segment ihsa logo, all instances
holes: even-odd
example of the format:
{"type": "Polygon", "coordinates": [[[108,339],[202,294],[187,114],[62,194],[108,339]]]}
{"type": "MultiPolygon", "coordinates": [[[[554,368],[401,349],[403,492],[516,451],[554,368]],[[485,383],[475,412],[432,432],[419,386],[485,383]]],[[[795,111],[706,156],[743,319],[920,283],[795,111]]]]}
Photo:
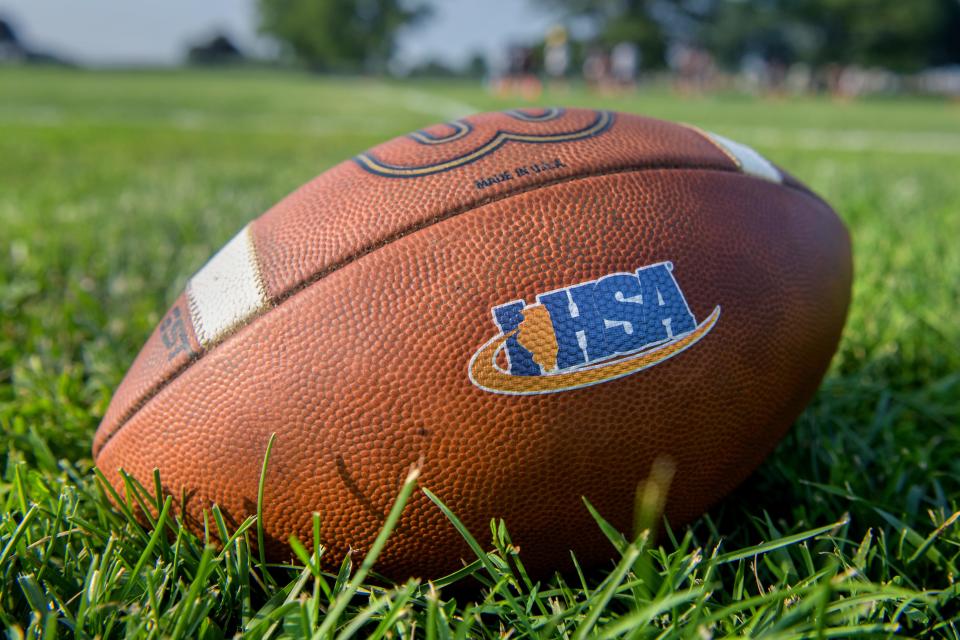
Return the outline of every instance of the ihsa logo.
{"type": "Polygon", "coordinates": [[[719,305],[701,324],[697,323],[672,272],[672,262],[662,262],[641,268],[632,273],[617,273],[538,295],[536,303],[528,305],[521,299],[492,308],[493,318],[499,333],[476,352],[470,362],[469,377],[475,385],[487,391],[508,394],[536,394],[557,392],[596,384],[632,374],[660,363],[696,343],[712,329],[721,314],[719,305]]]}

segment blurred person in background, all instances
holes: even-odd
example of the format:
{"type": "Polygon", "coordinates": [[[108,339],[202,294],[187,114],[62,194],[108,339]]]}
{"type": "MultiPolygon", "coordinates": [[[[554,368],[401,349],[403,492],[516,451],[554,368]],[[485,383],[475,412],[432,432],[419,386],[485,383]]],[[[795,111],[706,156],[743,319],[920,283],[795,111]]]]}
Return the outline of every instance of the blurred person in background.
{"type": "Polygon", "coordinates": [[[526,100],[536,100],[542,92],[542,84],[535,72],[535,62],[533,48],[527,45],[510,45],[507,54],[507,73],[501,84],[500,95],[518,95],[526,100]]]}
{"type": "Polygon", "coordinates": [[[674,80],[674,88],[679,94],[691,96],[701,95],[712,89],[716,79],[717,69],[713,55],[705,49],[698,46],[680,42],[668,46],[666,59],[668,67],[672,73],[674,80]]]}
{"type": "Polygon", "coordinates": [[[487,57],[487,87],[490,92],[501,97],[509,92],[506,85],[509,69],[509,63],[507,52],[503,49],[496,49],[487,57]]]}
{"type": "Polygon", "coordinates": [[[593,45],[588,50],[583,63],[582,70],[582,74],[587,86],[591,91],[604,93],[608,91],[610,86],[609,73],[609,58],[605,50],[601,47],[597,45],[593,45]]]}
{"type": "Polygon", "coordinates": [[[566,91],[568,86],[566,78],[570,62],[570,47],[566,29],[561,25],[555,25],[547,32],[544,49],[544,67],[550,88],[554,90],[566,91]]]}
{"type": "Polygon", "coordinates": [[[636,44],[632,42],[622,41],[613,47],[610,58],[611,76],[618,90],[623,91],[631,91],[635,89],[637,76],[641,59],[641,54],[636,44]]]}

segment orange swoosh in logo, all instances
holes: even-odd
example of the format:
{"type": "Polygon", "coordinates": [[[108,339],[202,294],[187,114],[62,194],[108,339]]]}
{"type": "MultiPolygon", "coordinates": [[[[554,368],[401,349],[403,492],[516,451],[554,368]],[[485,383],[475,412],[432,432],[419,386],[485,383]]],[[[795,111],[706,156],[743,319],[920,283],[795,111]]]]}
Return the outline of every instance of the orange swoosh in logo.
{"type": "Polygon", "coordinates": [[[693,346],[712,330],[721,315],[718,305],[708,317],[691,331],[672,338],[668,341],[644,350],[575,370],[543,375],[513,375],[500,368],[496,363],[497,358],[507,342],[517,331],[498,335],[482,346],[473,356],[469,365],[469,376],[473,384],[489,392],[512,395],[528,395],[552,393],[590,386],[630,375],[654,366],[693,346]]]}

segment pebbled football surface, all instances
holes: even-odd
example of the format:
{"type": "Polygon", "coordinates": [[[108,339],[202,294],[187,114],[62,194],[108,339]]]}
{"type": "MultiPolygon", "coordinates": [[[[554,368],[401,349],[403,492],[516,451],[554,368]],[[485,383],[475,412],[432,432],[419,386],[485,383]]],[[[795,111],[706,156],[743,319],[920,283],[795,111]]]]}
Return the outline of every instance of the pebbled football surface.
{"type": "MultiPolygon", "coordinates": [[[[672,524],[689,521],[734,488],[765,458],[815,392],[839,340],[850,296],[851,260],[847,231],[828,205],[787,174],[742,145],[685,126],[608,111],[548,109],[481,114],[400,137],[342,163],[297,190],[244,229],[197,273],[157,327],[121,384],[94,439],[96,464],[119,490],[121,467],[148,485],[155,467],[191,526],[201,527],[203,510],[216,503],[235,524],[255,512],[260,468],[270,435],[278,434],[266,474],[263,523],[270,557],[286,559],[290,534],[311,540],[311,514],[319,511],[330,563],[372,543],[411,464],[422,463],[421,483],[443,499],[473,532],[485,530],[491,518],[504,518],[526,564],[535,572],[569,568],[570,546],[584,566],[606,559],[611,551],[581,502],[584,495],[616,526],[629,531],[636,489],[659,459],[675,469],[665,508],[672,524]]],[[[434,576],[457,568],[468,554],[461,537],[423,494],[412,498],[376,569],[392,577],[434,576]]]]}

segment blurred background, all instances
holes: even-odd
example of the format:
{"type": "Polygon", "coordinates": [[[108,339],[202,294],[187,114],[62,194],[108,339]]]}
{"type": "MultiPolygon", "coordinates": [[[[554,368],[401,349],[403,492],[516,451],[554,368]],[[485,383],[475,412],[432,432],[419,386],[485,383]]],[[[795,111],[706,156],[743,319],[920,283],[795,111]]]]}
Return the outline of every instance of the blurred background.
{"type": "Polygon", "coordinates": [[[906,92],[960,96],[960,3],[956,0],[912,0],[908,2],[873,0],[630,0],[483,0],[226,0],[126,3],[113,0],[0,0],[0,65],[55,65],[97,68],[203,66],[296,68],[318,73],[475,79],[496,94],[535,100],[546,87],[562,90],[571,82],[601,93],[628,92],[665,84],[685,94],[730,90],[766,94],[824,93],[841,98],[906,92]]]}
{"type": "MultiPolygon", "coordinates": [[[[741,492],[714,511],[702,548],[738,549],[850,516],[844,557],[833,566],[857,568],[843,574],[880,583],[956,591],[955,515],[960,488],[960,323],[956,322],[960,279],[960,0],[555,0],[164,0],[0,0],[0,434],[1,497],[12,510],[21,461],[29,463],[31,487],[54,487],[38,513],[35,540],[65,536],[66,556],[47,576],[74,575],[57,602],[83,610],[94,567],[128,565],[90,562],[118,539],[111,529],[93,534],[80,522],[105,522],[90,474],[90,439],[121,376],[189,277],[242,226],[325,169],[393,136],[476,112],[540,105],[604,108],[686,122],[750,145],[824,196],[851,229],[855,260],[854,297],[844,337],[823,388],[785,441],[741,492]],[[60,523],[57,496],[80,515],[60,523]]],[[[791,560],[779,550],[763,563],[780,585],[798,567],[835,560],[805,546],[791,560]]],[[[5,568],[0,604],[14,602],[13,590],[36,584],[5,568]]],[[[802,578],[817,599],[793,611],[824,611],[822,584],[802,578]]],[[[8,567],[44,549],[24,538],[8,567]]],[[[869,607],[894,618],[909,609],[905,603],[869,607]]],[[[1,531],[24,530],[9,517],[1,531]]],[[[834,573],[821,573],[839,595],[834,573]]]]}

